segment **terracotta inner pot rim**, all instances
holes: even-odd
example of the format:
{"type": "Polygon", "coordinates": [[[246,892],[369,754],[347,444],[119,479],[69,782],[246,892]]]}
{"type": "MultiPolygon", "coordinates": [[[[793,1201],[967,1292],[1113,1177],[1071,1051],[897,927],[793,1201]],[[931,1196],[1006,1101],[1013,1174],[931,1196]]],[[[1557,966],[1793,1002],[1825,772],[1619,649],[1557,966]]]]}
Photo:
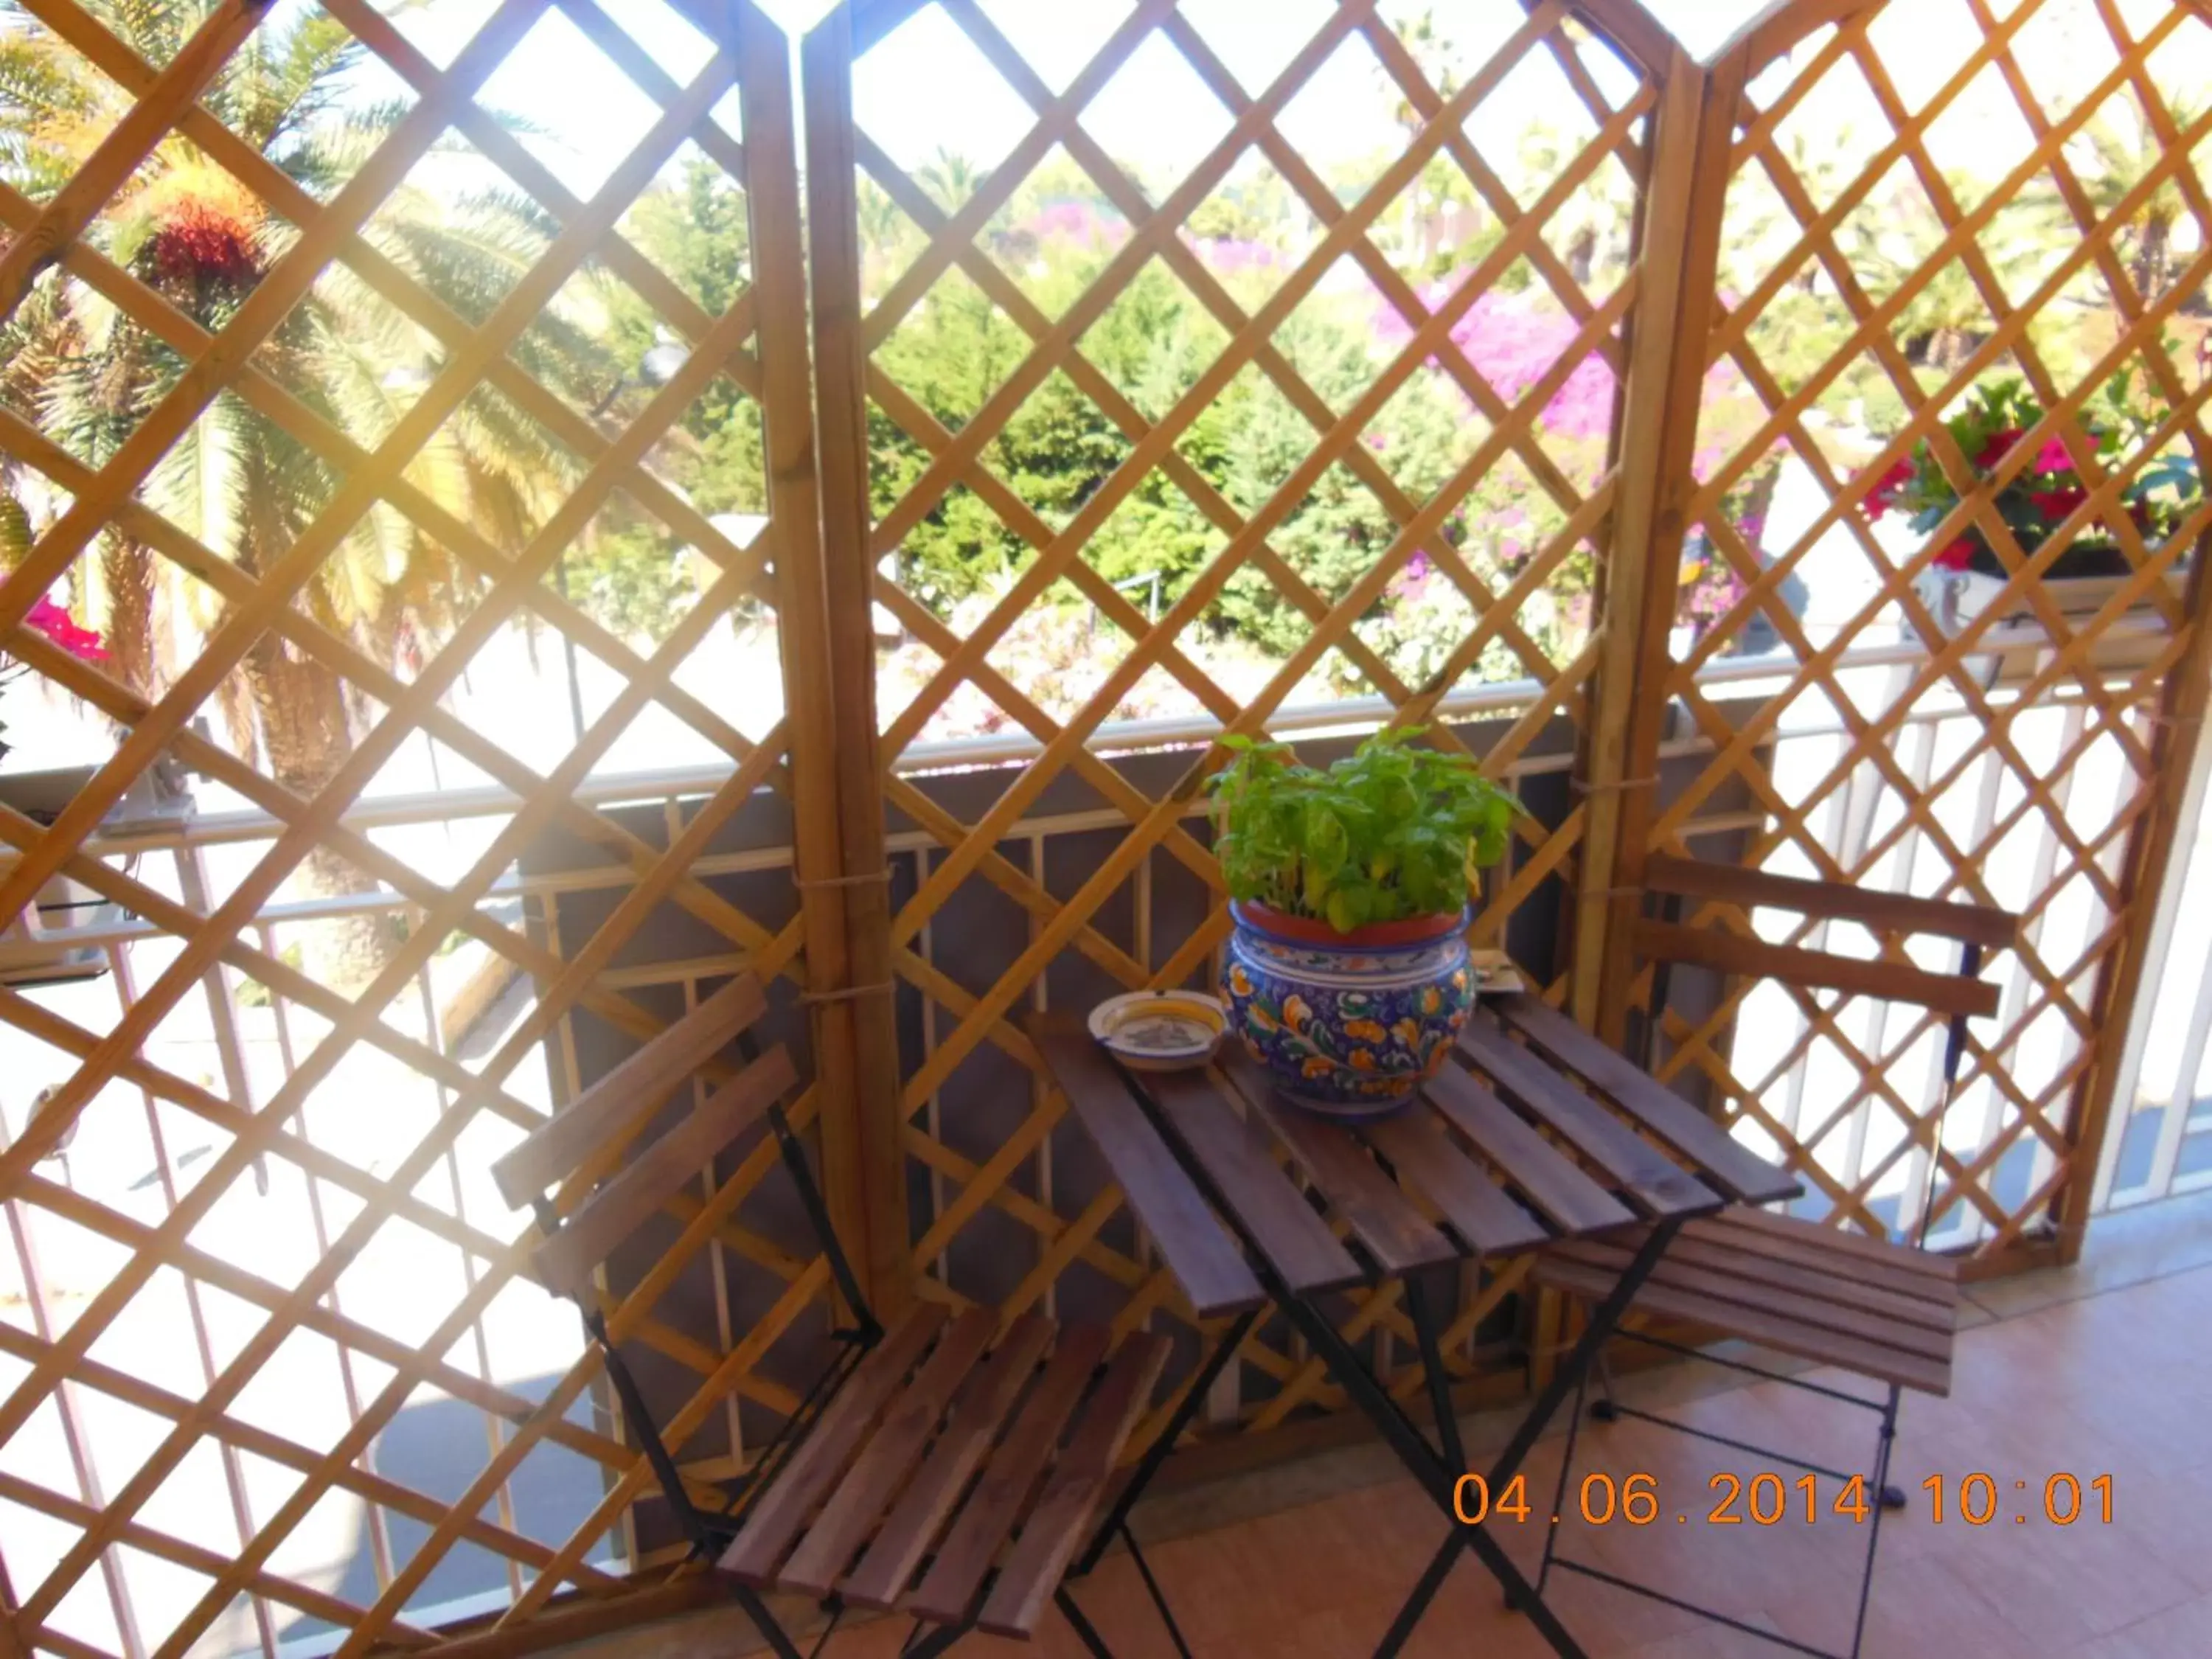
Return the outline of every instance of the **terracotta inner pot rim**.
{"type": "Polygon", "coordinates": [[[1324,921],[1286,915],[1256,902],[1231,901],[1231,917],[1240,926],[1280,941],[1300,945],[1358,951],[1389,950],[1433,945],[1463,929],[1468,925],[1471,907],[1363,926],[1348,933],[1340,932],[1324,921]]]}

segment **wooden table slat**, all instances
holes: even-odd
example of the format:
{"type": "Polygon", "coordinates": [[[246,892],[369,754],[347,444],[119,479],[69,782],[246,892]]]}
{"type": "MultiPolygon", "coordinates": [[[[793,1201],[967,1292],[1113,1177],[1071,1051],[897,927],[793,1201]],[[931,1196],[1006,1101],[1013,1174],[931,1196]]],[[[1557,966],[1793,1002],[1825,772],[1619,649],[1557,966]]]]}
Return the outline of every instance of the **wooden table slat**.
{"type": "Polygon", "coordinates": [[[1256,1062],[1237,1051],[1223,1066],[1246,1099],[1289,1149],[1310,1181],[1389,1274],[1395,1275],[1459,1259],[1455,1249],[1364,1150],[1352,1130],[1279,1099],[1272,1080],[1256,1062]]]}
{"type": "Polygon", "coordinates": [[[1369,1127],[1365,1138],[1394,1164],[1401,1177],[1422,1190],[1477,1257],[1512,1255],[1549,1241],[1549,1231],[1499,1187],[1489,1174],[1453,1145],[1427,1104],[1420,1103],[1369,1127]]]}
{"type": "Polygon", "coordinates": [[[1653,1218],[1708,1212],[1721,1206],[1720,1196],[1639,1138],[1632,1129],[1550,1069],[1539,1055],[1513,1042],[1487,1016],[1479,1011],[1462,1032],[1459,1048],[1512,1100],[1540,1119],[1617,1182],[1632,1204],[1653,1218]]]}
{"type": "Polygon", "coordinates": [[[1341,1288],[1362,1281],[1364,1273],[1285,1170],[1278,1164],[1262,1128],[1242,1114],[1222,1085],[1204,1073],[1153,1074],[1145,1085],[1260,1249],[1295,1294],[1304,1295],[1341,1288]]]}
{"type": "Polygon", "coordinates": [[[1800,1196],[1803,1189],[1796,1178],[1761,1158],[1693,1106],[1540,1000],[1524,993],[1504,997],[1494,1004],[1505,1018],[1558,1061],[1580,1074],[1683,1156],[1692,1160],[1711,1182],[1741,1202],[1760,1205],[1800,1196]]]}
{"type": "Polygon", "coordinates": [[[1072,1105],[1200,1318],[1212,1318],[1261,1306],[1266,1297],[1238,1245],[1212,1213],[1195,1185],[1146,1115],[1115,1065],[1080,1022],[1066,1016],[1032,1017],[1028,1030],[1072,1105]]]}
{"type": "Polygon", "coordinates": [[[1637,1217],[1459,1066],[1449,1064],[1427,1086],[1427,1097],[1438,1110],[1468,1136],[1480,1153],[1547,1220],[1565,1233],[1587,1232],[1632,1224],[1637,1217]]]}

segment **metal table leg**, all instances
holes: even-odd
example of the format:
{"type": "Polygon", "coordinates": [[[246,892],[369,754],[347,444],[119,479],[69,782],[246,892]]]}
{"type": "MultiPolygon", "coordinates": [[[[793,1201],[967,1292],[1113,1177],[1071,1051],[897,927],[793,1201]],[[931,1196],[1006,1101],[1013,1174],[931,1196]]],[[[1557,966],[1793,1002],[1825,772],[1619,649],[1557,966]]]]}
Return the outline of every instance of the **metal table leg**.
{"type": "MultiPolygon", "coordinates": [[[[1581,1339],[1522,1419],[1521,1425],[1487,1474],[1488,1491],[1500,1492],[1515,1477],[1563,1403],[1583,1392],[1589,1375],[1632,1300],[1658,1264],[1683,1222],[1678,1218],[1658,1223],[1606,1301],[1595,1310],[1581,1339]]],[[[1455,1528],[1439,1548],[1377,1651],[1377,1659],[1395,1654],[1409,1637],[1463,1548],[1474,1550],[1499,1580],[1510,1606],[1528,1614],[1563,1659],[1582,1659],[1582,1652],[1545,1605],[1540,1588],[1531,1585],[1496,1547],[1481,1526],[1469,1527],[1460,1522],[1449,1483],[1438,1502],[1455,1528]]],[[[1423,1306],[1417,1301],[1412,1310],[1418,1328],[1425,1322],[1423,1306]]]]}

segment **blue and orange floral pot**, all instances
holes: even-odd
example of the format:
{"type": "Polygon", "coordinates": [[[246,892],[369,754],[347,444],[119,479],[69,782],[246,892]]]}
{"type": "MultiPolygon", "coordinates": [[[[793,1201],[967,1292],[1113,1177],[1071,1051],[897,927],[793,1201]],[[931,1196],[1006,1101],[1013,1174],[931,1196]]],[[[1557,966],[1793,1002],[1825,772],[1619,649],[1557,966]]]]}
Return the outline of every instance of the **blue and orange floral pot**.
{"type": "Polygon", "coordinates": [[[1372,1117],[1395,1110],[1442,1065],[1474,1005],[1474,988],[1465,936],[1466,912],[1409,919],[1340,933],[1324,922],[1283,915],[1257,904],[1233,902],[1234,931],[1225,958],[1222,990],[1230,1011],[1230,1028],[1290,1098],[1319,1111],[1342,1117],[1372,1117]]]}

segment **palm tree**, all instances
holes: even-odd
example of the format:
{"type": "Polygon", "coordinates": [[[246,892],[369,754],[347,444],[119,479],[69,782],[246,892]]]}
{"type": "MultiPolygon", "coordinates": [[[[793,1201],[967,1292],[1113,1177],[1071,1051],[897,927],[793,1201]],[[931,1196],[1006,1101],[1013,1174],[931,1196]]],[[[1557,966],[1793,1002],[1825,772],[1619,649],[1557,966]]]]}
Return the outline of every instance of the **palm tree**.
{"type": "MultiPolygon", "coordinates": [[[[2110,216],[2160,164],[2168,152],[2137,94],[2131,89],[2116,102],[2127,112],[2121,120],[2103,111],[2084,125],[2069,147],[2075,171],[2089,203],[2101,220],[2110,216]]],[[[2170,171],[2137,208],[2114,239],[2127,258],[2133,283],[2144,305],[2155,301],[2171,287],[2175,276],[2173,233],[2191,210],[2175,174],[2170,171]]],[[[2170,112],[2174,127],[2185,131],[2203,115],[2209,101],[2202,98],[2173,105],[2170,112]]],[[[2068,234],[2078,234],[2077,227],[2051,185],[2045,183],[2042,191],[2068,234]]]]}
{"type": "MultiPolygon", "coordinates": [[[[204,329],[219,330],[298,234],[190,141],[173,132],[93,229],[101,251],[204,329]]],[[[104,464],[184,372],[177,352],[79,283],[46,280],[28,298],[0,338],[0,395],[87,465],[104,464]]],[[[226,392],[165,458],[141,493],[156,511],[253,575],[273,568],[343,482],[330,457],[226,392]]],[[[203,106],[312,195],[331,195],[397,122],[399,109],[349,104],[346,86],[362,48],[335,20],[312,10],[256,31],[203,95],[203,106]]],[[[379,443],[441,364],[438,345],[341,264],[331,266],[256,356],[256,365],[326,422],[366,448],[379,443]]],[[[438,192],[409,182],[389,198],[364,234],[382,253],[471,324],[480,321],[551,240],[552,229],[534,203],[496,191],[438,192]]],[[[388,662],[408,638],[434,638],[466,605],[478,578],[395,510],[380,504],[356,525],[301,596],[311,615],[388,662]]],[[[502,397],[480,387],[413,461],[409,480],[507,550],[520,549],[576,471],[576,461],[502,397]]],[[[0,0],[0,176],[36,198],[67,179],[123,110],[125,97],[79,56],[0,0]]],[[[264,633],[225,689],[233,744],[291,790],[311,795],[331,780],[353,750],[356,710],[341,677],[264,633]]],[[[78,574],[79,599],[106,632],[118,671],[146,696],[162,689],[165,661],[217,620],[205,592],[111,526],[78,574]]],[[[587,320],[549,310],[514,349],[520,364],[587,408],[623,380],[614,350],[587,320]]],[[[216,1],[78,0],[145,60],[166,62],[216,1]]],[[[318,929],[328,969],[346,983],[372,973],[386,946],[381,925],[318,929]]],[[[318,892],[357,890],[363,878],[331,854],[316,853],[302,866],[305,883],[318,892]]]]}

